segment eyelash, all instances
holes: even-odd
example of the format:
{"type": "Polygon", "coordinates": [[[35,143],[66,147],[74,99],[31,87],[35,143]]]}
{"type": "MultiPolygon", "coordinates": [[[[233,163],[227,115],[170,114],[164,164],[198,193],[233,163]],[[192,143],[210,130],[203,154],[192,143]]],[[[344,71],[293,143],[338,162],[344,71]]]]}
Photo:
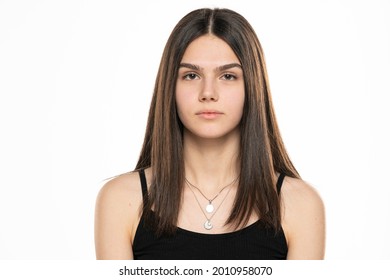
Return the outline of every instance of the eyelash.
{"type": "MultiPolygon", "coordinates": [[[[237,79],[237,76],[233,74],[229,73],[226,73],[221,76],[222,78],[223,76],[223,79],[228,81],[232,81],[237,79]],[[229,76],[229,78],[226,77],[229,76]]],[[[183,80],[193,80],[197,77],[200,77],[195,73],[188,73],[183,76],[183,80]],[[191,79],[190,76],[193,76],[191,79]]]]}
{"type": "Polygon", "coordinates": [[[185,74],[183,77],[183,80],[193,80],[197,77],[199,77],[197,74],[193,73],[187,73],[189,74],[185,74]],[[191,76],[195,76],[192,78],[188,78],[191,76]]]}
{"type": "Polygon", "coordinates": [[[227,74],[221,75],[225,78],[224,79],[230,81],[235,80],[238,78],[234,75],[229,73],[225,73],[227,74]],[[226,78],[228,76],[230,76],[230,78],[226,78]]]}

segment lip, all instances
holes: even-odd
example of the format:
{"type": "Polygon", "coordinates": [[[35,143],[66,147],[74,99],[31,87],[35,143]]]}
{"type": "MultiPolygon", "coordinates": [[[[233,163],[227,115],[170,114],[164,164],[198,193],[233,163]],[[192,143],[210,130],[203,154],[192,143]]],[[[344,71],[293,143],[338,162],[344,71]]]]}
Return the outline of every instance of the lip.
{"type": "Polygon", "coordinates": [[[214,119],[218,117],[223,114],[222,112],[215,110],[204,110],[197,112],[196,115],[201,117],[205,119],[214,119]]]}

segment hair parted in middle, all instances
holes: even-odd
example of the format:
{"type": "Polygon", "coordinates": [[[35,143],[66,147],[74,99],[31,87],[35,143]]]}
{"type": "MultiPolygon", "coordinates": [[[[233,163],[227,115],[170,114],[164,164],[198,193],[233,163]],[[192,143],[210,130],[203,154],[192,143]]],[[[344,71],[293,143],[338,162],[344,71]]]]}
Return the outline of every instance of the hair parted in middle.
{"type": "Polygon", "coordinates": [[[283,173],[291,177],[300,178],[288,155],[281,137],[274,112],[263,51],[255,32],[246,19],[238,13],[228,9],[210,9],[206,8],[192,11],[180,20],[173,30],[166,44],[162,57],[155,84],[143,146],[135,170],[152,167],[152,179],[146,204],[143,209],[146,220],[155,227],[158,235],[175,233],[182,195],[185,175],[183,153],[183,125],[178,117],[175,99],[175,88],[180,64],[185,51],[191,42],[203,35],[211,34],[221,39],[229,45],[241,63],[244,77],[245,97],[242,119],[240,123],[239,180],[237,193],[233,207],[226,224],[232,224],[237,228],[246,225],[253,211],[267,225],[279,231],[281,221],[279,200],[276,190],[275,173],[283,173]]]}

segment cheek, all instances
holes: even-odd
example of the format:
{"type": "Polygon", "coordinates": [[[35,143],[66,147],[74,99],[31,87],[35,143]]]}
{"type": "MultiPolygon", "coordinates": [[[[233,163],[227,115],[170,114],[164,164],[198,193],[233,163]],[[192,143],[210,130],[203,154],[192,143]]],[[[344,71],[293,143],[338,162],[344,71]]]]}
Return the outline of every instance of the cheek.
{"type": "Polygon", "coordinates": [[[177,107],[179,111],[185,112],[192,108],[193,109],[198,99],[197,96],[198,90],[199,92],[198,86],[193,83],[191,85],[181,82],[177,82],[176,86],[176,90],[175,97],[177,107]]]}
{"type": "Polygon", "coordinates": [[[241,119],[243,112],[244,105],[245,99],[245,93],[240,91],[234,94],[234,97],[228,100],[226,105],[230,108],[230,111],[233,117],[236,119],[238,118],[241,119]]]}
{"type": "Polygon", "coordinates": [[[178,115],[181,121],[184,122],[185,114],[189,112],[192,106],[191,107],[191,102],[190,95],[186,93],[179,89],[177,89],[175,96],[176,106],[178,115]]]}

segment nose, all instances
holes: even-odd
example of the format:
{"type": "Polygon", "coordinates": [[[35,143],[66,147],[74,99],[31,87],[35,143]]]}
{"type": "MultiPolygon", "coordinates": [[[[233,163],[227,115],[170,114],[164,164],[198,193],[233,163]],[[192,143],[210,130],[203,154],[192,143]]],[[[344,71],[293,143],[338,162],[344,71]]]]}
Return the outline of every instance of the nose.
{"type": "Polygon", "coordinates": [[[203,82],[203,84],[199,94],[199,100],[200,102],[215,101],[213,102],[218,101],[218,93],[216,87],[215,82],[209,79],[204,79],[203,82]]]}

